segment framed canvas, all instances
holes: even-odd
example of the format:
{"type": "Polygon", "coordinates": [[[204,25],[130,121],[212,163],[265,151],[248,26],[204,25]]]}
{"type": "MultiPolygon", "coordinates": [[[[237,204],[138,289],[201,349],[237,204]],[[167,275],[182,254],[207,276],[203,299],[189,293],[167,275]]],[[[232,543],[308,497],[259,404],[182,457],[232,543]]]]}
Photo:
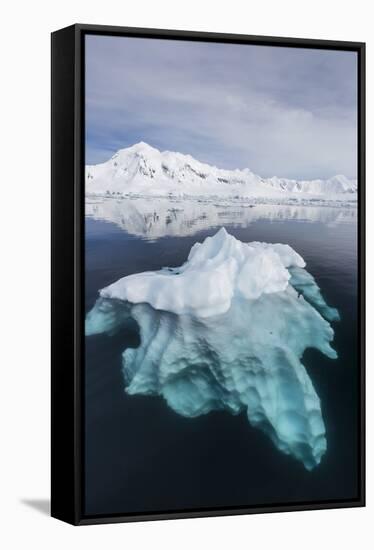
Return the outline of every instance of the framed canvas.
{"type": "Polygon", "coordinates": [[[75,25],[52,33],[52,516],[76,524],[364,506],[364,391],[365,47],[363,43],[83,25],[75,25]]]}

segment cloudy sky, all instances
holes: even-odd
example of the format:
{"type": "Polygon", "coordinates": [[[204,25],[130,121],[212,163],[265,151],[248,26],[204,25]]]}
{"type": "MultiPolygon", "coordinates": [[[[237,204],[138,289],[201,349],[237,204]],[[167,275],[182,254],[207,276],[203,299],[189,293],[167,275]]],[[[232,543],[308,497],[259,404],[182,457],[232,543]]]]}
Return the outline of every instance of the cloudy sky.
{"type": "Polygon", "coordinates": [[[202,161],[224,168],[249,168],[258,175],[303,178],[326,178],[336,174],[356,178],[357,70],[355,53],[351,52],[179,41],[103,36],[86,36],[86,163],[91,164],[105,161],[116,151],[142,140],[160,149],[187,153],[202,161]]]}

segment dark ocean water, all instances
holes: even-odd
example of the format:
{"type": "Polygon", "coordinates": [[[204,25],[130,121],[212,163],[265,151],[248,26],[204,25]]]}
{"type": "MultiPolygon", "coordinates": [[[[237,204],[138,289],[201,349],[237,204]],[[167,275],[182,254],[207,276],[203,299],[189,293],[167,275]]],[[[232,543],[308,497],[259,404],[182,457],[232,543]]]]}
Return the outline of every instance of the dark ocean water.
{"type": "MultiPolygon", "coordinates": [[[[358,495],[358,428],[359,378],[357,346],[357,231],[355,215],[329,218],[323,211],[321,216],[293,216],[289,219],[284,215],[253,218],[239,224],[234,216],[227,215],[223,224],[231,234],[245,242],[256,240],[289,244],[306,259],[308,271],[314,276],[328,304],[339,309],[342,321],[334,323],[335,337],[333,345],[339,355],[337,360],[328,359],[316,350],[307,350],[302,360],[321,400],[328,447],[320,465],[309,472],[295,459],[280,452],[265,434],[250,426],[245,415],[233,416],[226,412],[215,412],[193,419],[185,418],[172,411],[161,397],[130,396],[125,393],[121,369],[121,354],[127,346],[136,347],[139,343],[137,333],[86,337],[85,401],[85,513],[89,515],[149,512],[349,499],[358,495]]],[[[203,228],[189,225],[185,236],[158,235],[150,240],[147,230],[134,234],[117,223],[90,218],[86,217],[86,312],[91,309],[101,288],[128,274],[183,264],[193,244],[216,232],[221,225],[204,218],[203,228]]]]}

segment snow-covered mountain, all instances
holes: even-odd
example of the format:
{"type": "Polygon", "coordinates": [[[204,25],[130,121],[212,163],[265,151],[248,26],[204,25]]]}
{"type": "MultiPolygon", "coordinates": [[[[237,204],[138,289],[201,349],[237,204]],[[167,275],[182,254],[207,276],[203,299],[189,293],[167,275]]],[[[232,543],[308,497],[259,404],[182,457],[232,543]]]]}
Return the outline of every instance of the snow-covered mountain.
{"type": "Polygon", "coordinates": [[[189,155],[167,151],[161,152],[142,141],[128,148],[120,150],[104,163],[86,166],[86,191],[87,195],[123,196],[216,197],[238,199],[275,199],[284,200],[317,198],[327,200],[354,200],[357,192],[357,181],[348,179],[343,175],[338,175],[326,180],[296,180],[274,177],[265,179],[255,174],[248,169],[225,170],[199,162],[189,155]]]}

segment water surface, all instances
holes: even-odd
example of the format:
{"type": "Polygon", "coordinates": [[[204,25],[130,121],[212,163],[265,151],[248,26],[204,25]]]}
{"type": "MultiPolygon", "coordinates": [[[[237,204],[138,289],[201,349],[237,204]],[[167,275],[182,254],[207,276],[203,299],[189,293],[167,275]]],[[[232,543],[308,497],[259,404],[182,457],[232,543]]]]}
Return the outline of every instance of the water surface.
{"type": "Polygon", "coordinates": [[[335,335],[334,347],[338,354],[338,360],[331,360],[314,350],[307,350],[302,360],[321,400],[328,447],[320,465],[310,472],[294,459],[279,452],[264,434],[248,425],[245,415],[232,416],[226,412],[214,412],[191,420],[174,413],[160,397],[130,396],[125,393],[121,369],[121,354],[125,348],[140,345],[136,331],[109,337],[104,335],[87,337],[86,342],[85,396],[86,476],[85,512],[91,514],[129,513],[349,499],[356,498],[358,490],[358,429],[357,292],[357,212],[355,208],[214,204],[202,201],[136,200],[88,200],[86,214],[86,312],[92,308],[100,289],[126,275],[143,271],[181,265],[186,259],[191,246],[224,226],[233,235],[244,242],[257,241],[287,243],[304,257],[308,270],[315,278],[328,304],[339,309],[342,321],[333,324],[335,335]]]}

